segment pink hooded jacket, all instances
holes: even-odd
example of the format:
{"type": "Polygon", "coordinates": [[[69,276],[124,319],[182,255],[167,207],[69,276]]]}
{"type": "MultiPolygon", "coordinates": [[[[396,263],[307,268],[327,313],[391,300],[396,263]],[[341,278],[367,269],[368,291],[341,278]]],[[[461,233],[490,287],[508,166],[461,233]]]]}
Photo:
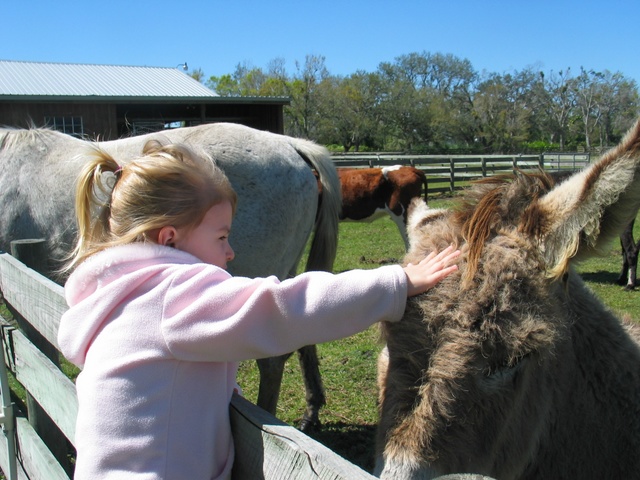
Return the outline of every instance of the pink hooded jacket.
{"type": "Polygon", "coordinates": [[[75,439],[78,450],[75,479],[175,479],[204,480],[229,478],[234,456],[228,408],[236,383],[237,361],[280,355],[307,345],[343,338],[364,330],[377,321],[397,321],[404,313],[407,291],[406,276],[399,265],[364,271],[351,271],[336,275],[320,272],[307,273],[282,282],[274,277],[252,279],[232,276],[222,268],[202,263],[188,253],[159,245],[135,244],[112,248],[93,256],[79,266],[64,286],[69,309],[62,317],[57,340],[65,357],[83,369],[76,382],[79,405],[75,439]]]}

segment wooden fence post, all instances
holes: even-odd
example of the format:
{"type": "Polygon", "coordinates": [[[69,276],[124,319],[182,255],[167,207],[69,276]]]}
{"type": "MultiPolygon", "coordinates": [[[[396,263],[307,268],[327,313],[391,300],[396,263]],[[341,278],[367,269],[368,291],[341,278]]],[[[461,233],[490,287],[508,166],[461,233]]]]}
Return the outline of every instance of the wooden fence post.
{"type": "Polygon", "coordinates": [[[450,168],[450,190],[451,194],[455,194],[455,163],[453,158],[449,158],[450,168]]]}
{"type": "Polygon", "coordinates": [[[45,276],[48,274],[48,253],[46,250],[46,243],[45,239],[25,239],[23,240],[15,240],[10,242],[11,254],[13,257],[19,260],[30,268],[45,276]]]}
{"type": "MultiPolygon", "coordinates": [[[[68,458],[69,450],[65,436],[33,397],[27,391],[26,399],[29,423],[42,439],[64,469],[70,476],[73,470],[68,458]]],[[[46,239],[23,239],[10,242],[12,256],[30,268],[45,276],[49,273],[49,257],[46,247],[46,239]]],[[[60,363],[57,348],[53,345],[16,311],[10,309],[15,321],[28,339],[51,360],[53,364],[59,367],[60,363]]]]}

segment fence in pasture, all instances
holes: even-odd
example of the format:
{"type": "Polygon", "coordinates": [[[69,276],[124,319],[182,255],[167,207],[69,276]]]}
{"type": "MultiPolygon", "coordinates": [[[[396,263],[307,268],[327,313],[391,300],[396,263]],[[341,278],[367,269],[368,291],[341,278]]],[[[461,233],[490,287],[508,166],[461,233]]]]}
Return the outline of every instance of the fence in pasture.
{"type": "MultiPolygon", "coordinates": [[[[0,363],[0,390],[2,401],[0,416],[0,467],[8,480],[70,480],[73,468],[75,424],[78,406],[74,382],[59,368],[63,361],[57,347],[57,332],[60,318],[67,308],[62,287],[23,264],[16,257],[39,259],[38,255],[26,253],[33,248],[43,247],[43,241],[12,243],[12,255],[0,252],[0,292],[9,313],[0,311],[0,332],[4,361],[0,363]],[[28,400],[24,404],[14,390],[25,389],[28,400]],[[9,387],[9,374],[15,382],[9,387]]],[[[373,480],[372,476],[294,428],[285,424],[237,395],[232,401],[230,411],[236,454],[233,472],[233,479],[301,479],[316,478],[338,480],[356,479],[373,480]]]]}
{"type": "Polygon", "coordinates": [[[415,155],[389,154],[332,154],[332,160],[337,167],[371,168],[398,165],[409,165],[421,169],[426,173],[428,180],[427,195],[444,194],[450,194],[462,188],[469,182],[478,178],[513,172],[517,170],[523,170],[542,169],[548,171],[578,170],[590,163],[590,153],[546,153],[538,155],[415,155]]]}

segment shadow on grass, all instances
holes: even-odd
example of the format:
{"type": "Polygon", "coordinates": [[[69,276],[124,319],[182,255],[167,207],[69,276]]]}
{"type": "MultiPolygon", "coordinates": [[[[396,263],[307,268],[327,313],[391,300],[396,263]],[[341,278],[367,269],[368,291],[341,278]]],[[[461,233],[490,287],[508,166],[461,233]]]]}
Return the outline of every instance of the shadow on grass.
{"type": "Polygon", "coordinates": [[[392,257],[386,258],[368,258],[363,255],[359,258],[359,263],[363,264],[378,265],[382,266],[385,265],[396,264],[400,262],[401,260],[392,257]]]}
{"type": "Polygon", "coordinates": [[[581,277],[586,281],[595,283],[616,285],[619,275],[619,273],[608,271],[598,271],[596,272],[589,272],[581,273],[581,277]]]}
{"type": "Polygon", "coordinates": [[[344,458],[369,473],[373,471],[374,466],[375,442],[376,425],[363,425],[349,424],[341,422],[325,423],[319,430],[308,434],[314,439],[344,458]]]}

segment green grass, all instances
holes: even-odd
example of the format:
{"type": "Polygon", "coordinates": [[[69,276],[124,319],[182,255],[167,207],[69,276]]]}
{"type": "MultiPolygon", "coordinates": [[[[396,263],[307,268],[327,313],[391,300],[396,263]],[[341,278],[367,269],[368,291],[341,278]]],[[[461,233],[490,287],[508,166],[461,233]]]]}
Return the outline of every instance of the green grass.
{"type": "MultiPolygon", "coordinates": [[[[374,435],[377,418],[376,359],[381,347],[377,327],[375,326],[364,332],[346,339],[318,345],[321,372],[327,395],[327,405],[321,412],[322,430],[310,435],[350,461],[369,471],[373,468],[374,435]]],[[[395,225],[390,219],[381,219],[371,223],[341,223],[340,228],[338,253],[335,265],[336,272],[357,268],[368,269],[387,263],[400,261],[404,254],[404,245],[395,225]]],[[[578,268],[590,287],[608,306],[621,315],[627,315],[635,319],[640,319],[640,291],[626,291],[615,283],[621,269],[621,252],[617,240],[607,255],[587,261],[578,268]]],[[[304,391],[300,370],[296,356],[291,356],[286,365],[277,416],[287,423],[297,425],[305,408],[304,391]]],[[[256,402],[259,378],[254,361],[241,364],[238,380],[249,400],[256,402]]],[[[433,207],[448,206],[452,200],[443,199],[429,202],[433,207]]],[[[640,231],[636,231],[636,238],[640,237],[640,231]]]]}

